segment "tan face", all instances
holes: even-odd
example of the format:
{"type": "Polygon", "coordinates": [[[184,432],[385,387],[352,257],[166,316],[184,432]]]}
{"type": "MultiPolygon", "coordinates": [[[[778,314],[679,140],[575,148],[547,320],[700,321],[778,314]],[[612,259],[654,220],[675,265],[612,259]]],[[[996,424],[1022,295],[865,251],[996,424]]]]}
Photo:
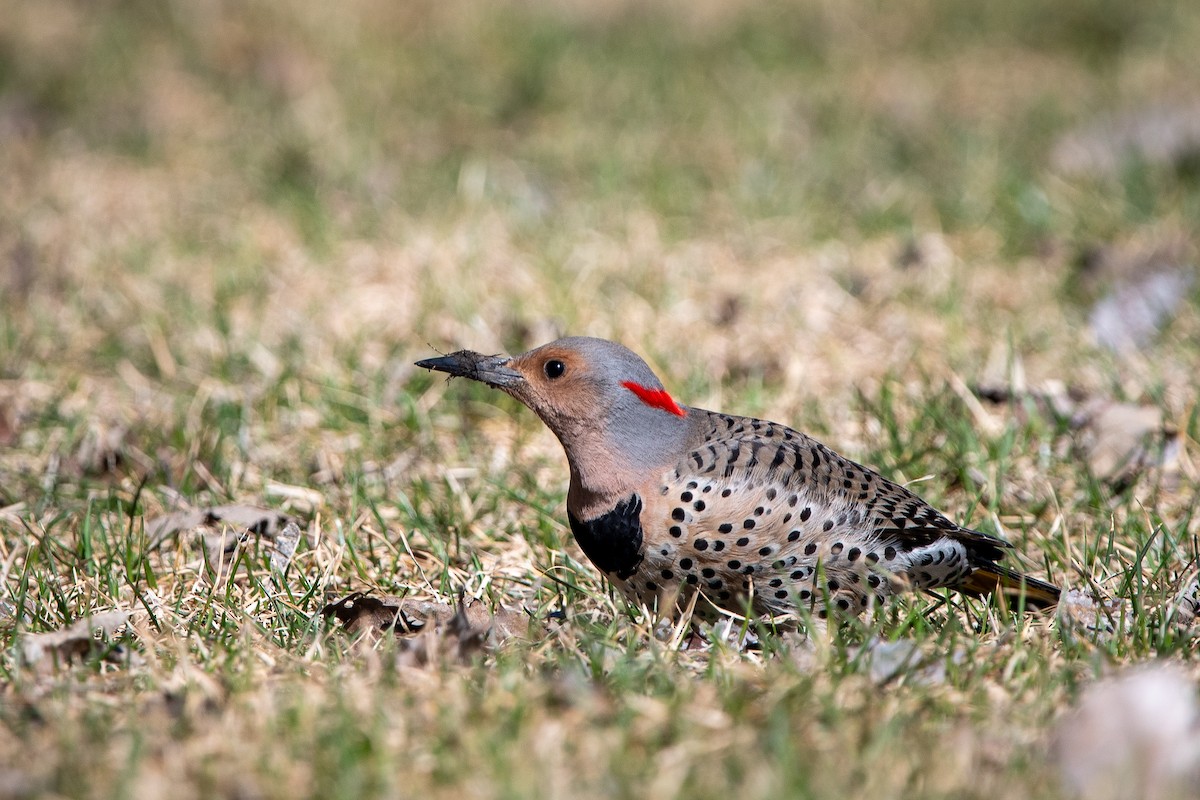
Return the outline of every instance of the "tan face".
{"type": "Polygon", "coordinates": [[[548,422],[574,420],[580,421],[599,418],[607,409],[600,383],[583,353],[576,350],[550,344],[513,358],[507,366],[521,374],[525,380],[512,386],[509,390],[512,395],[526,404],[548,422]]]}
{"type": "Polygon", "coordinates": [[[558,436],[568,450],[586,440],[591,448],[605,447],[630,451],[664,447],[685,433],[686,411],[676,404],[644,361],[627,349],[615,343],[587,337],[566,337],[512,358],[464,350],[419,362],[419,366],[478,381],[506,392],[532,409],[558,436]]]}
{"type": "Polygon", "coordinates": [[[611,505],[612,498],[624,496],[676,460],[691,433],[690,416],[670,396],[643,359],[617,343],[586,337],[568,337],[513,357],[483,354],[465,350],[418,362],[418,366],[477,381],[506,392],[533,410],[559,438],[570,462],[572,479],[567,505],[583,520],[611,505]]]}

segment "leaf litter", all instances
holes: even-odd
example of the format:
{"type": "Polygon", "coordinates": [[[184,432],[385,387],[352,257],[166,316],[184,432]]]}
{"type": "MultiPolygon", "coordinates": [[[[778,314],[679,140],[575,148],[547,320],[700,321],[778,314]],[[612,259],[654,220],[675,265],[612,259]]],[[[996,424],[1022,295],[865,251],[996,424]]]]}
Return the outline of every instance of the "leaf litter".
{"type": "MultiPolygon", "coordinates": [[[[81,371],[106,371],[113,364],[97,351],[95,331],[113,330],[119,353],[118,371],[140,352],[138,327],[125,331],[131,318],[165,319],[173,330],[150,339],[167,394],[164,409],[188,407],[195,376],[204,376],[186,418],[163,411],[163,431],[186,430],[187,448],[166,436],[161,444],[178,458],[191,458],[193,441],[207,457],[203,439],[216,405],[205,396],[214,382],[230,381],[223,402],[243,412],[249,448],[228,447],[238,461],[216,460],[198,493],[210,497],[238,497],[239,486],[256,485],[268,474],[298,485],[310,480],[309,461],[295,454],[311,450],[305,438],[330,417],[321,410],[334,392],[363,390],[362,376],[386,373],[392,350],[416,329],[436,341],[461,339],[464,345],[499,348],[507,339],[495,333],[501,314],[514,314],[518,324],[534,326],[558,309],[567,316],[562,325],[657,347],[677,380],[686,378],[698,393],[697,402],[771,405],[773,416],[815,423],[845,438],[856,424],[839,401],[846,386],[876,386],[881,377],[906,370],[916,352],[918,367],[939,366],[944,358],[969,362],[982,348],[980,337],[1003,338],[1005,330],[1039,362],[1030,370],[1034,375],[1056,374],[1060,362],[1092,393],[1109,378],[1075,354],[1072,323],[1044,310],[1058,288],[1052,269],[993,257],[992,241],[1004,238],[1003,231],[986,226],[978,233],[945,236],[951,258],[943,269],[923,262],[908,271],[873,270],[876,249],[891,259],[895,242],[885,233],[878,241],[814,247],[806,232],[797,242],[771,221],[753,219],[744,238],[714,229],[677,245],[657,230],[667,222],[635,201],[613,229],[602,223],[566,228],[561,238],[580,241],[549,259],[538,228],[525,238],[509,226],[502,206],[431,225],[425,219],[399,215],[407,234],[396,244],[342,235],[341,216],[354,216],[355,192],[346,192],[329,229],[331,247],[314,255],[305,246],[305,231],[271,205],[247,202],[237,220],[206,216],[208,205],[222,210],[223,186],[243,187],[204,154],[230,152],[224,145],[190,150],[192,130],[179,124],[174,146],[150,166],[72,141],[46,138],[45,161],[14,169],[15,225],[30,231],[28,264],[43,265],[46,278],[32,287],[32,300],[56,311],[32,343],[55,356],[38,367],[57,387],[81,371]],[[284,369],[261,370],[271,393],[242,392],[243,376],[210,378],[228,363],[237,364],[248,344],[279,353],[284,369]],[[228,263],[253,262],[255,280],[245,281],[246,291],[231,280],[214,290],[210,263],[228,263]],[[866,263],[866,292],[833,291],[856,280],[836,281],[841,261],[866,263]],[[532,265],[558,259],[569,264],[574,280],[566,283],[532,265]],[[721,296],[736,296],[738,305],[712,325],[704,320],[721,296]],[[197,229],[205,232],[196,257],[179,258],[178,237],[194,242],[197,229]],[[219,325],[205,315],[204,298],[225,296],[219,325]],[[936,282],[952,278],[956,293],[950,313],[933,313],[949,296],[936,282]],[[58,283],[83,301],[64,303],[46,290],[58,283]],[[148,255],[146,272],[129,270],[128,252],[148,255]],[[756,377],[771,374],[771,391],[756,392],[756,377]],[[237,241],[236,258],[210,244],[237,241]],[[289,379],[292,349],[303,380],[289,379]],[[973,336],[957,338],[954,327],[965,321],[973,336]],[[113,279],[124,272],[136,276],[126,284],[113,279]],[[23,212],[26,205],[41,210],[32,218],[23,212]],[[663,292],[660,286],[687,287],[677,292],[663,292]],[[970,270],[973,280],[958,280],[970,270]]],[[[66,764],[78,754],[92,757],[84,777],[97,796],[124,791],[131,796],[162,796],[146,789],[147,774],[185,796],[194,782],[219,795],[272,797],[333,790],[329,779],[380,774],[383,785],[353,787],[361,797],[419,793],[431,797],[492,796],[498,792],[520,795],[609,796],[644,789],[646,763],[657,757],[652,777],[675,772],[679,786],[698,795],[778,796],[789,791],[817,795],[927,796],[935,795],[1032,796],[1039,777],[1023,768],[1027,761],[1008,744],[1040,726],[1061,695],[1063,653],[1054,643],[1030,659],[1015,651],[1010,672],[989,671],[965,688],[1010,688],[1032,678],[1042,684],[1024,719],[1006,714],[1008,709],[968,704],[984,740],[997,746],[984,757],[954,763],[955,749],[943,734],[955,711],[925,701],[943,693],[875,692],[861,715],[840,713],[856,696],[856,681],[844,681],[835,670],[797,680],[787,670],[770,669],[704,678],[704,667],[633,672],[650,649],[641,641],[604,664],[603,677],[593,681],[587,665],[597,641],[613,635],[589,636],[563,646],[585,669],[548,668],[553,676],[587,674],[586,686],[600,685],[612,710],[599,715],[571,706],[538,707],[545,683],[535,668],[533,681],[518,672],[480,675],[489,699],[485,708],[464,702],[460,682],[439,693],[409,693],[372,681],[363,681],[364,707],[381,716],[348,714],[342,703],[356,691],[351,682],[338,682],[336,703],[328,698],[332,681],[321,680],[327,666],[307,653],[288,666],[282,644],[264,646],[256,631],[287,628],[271,609],[275,600],[249,581],[233,584],[222,594],[191,592],[173,570],[169,549],[159,546],[149,556],[168,609],[189,616],[198,599],[215,611],[206,622],[195,614],[181,662],[186,670],[229,686],[230,701],[222,700],[211,720],[180,719],[181,724],[162,727],[138,714],[130,694],[112,704],[134,712],[113,713],[117,734],[78,750],[73,717],[30,732],[33,741],[10,750],[55,767],[56,752],[67,751],[66,764]],[[699,713],[727,709],[735,739],[731,745],[707,730],[700,739],[669,715],[661,726],[645,710],[653,701],[699,713]],[[543,765],[522,789],[509,752],[543,765]],[[225,648],[231,630],[243,629],[247,646],[225,648]],[[693,689],[707,692],[700,701],[675,703],[693,689]],[[130,740],[150,743],[135,753],[123,748],[130,740]],[[846,769],[809,769],[820,762],[844,764],[846,769]],[[266,673],[253,667],[269,657],[277,662],[266,673]],[[155,758],[155,737],[166,744],[164,759],[155,758]],[[929,790],[938,779],[950,782],[942,792],[929,790]],[[901,713],[872,714],[870,705],[901,713]],[[294,707],[285,704],[292,692],[301,698],[294,707]],[[224,783],[234,773],[244,785],[224,783]],[[736,787],[728,790],[726,776],[733,776],[736,787]],[[125,735],[134,726],[139,736],[125,735]]],[[[431,399],[414,391],[413,406],[401,418],[409,428],[388,426],[396,416],[367,402],[361,410],[373,431],[388,431],[361,447],[362,455],[384,464],[399,448],[415,455],[387,479],[387,494],[368,484],[367,500],[380,506],[370,541],[378,546],[366,556],[347,557],[336,540],[328,537],[302,574],[291,561],[289,576],[300,588],[339,591],[350,576],[381,585],[428,586],[408,569],[408,556],[396,555],[395,539],[408,536],[416,525],[433,527],[427,510],[443,498],[421,496],[431,450],[441,457],[460,451],[472,429],[455,427],[462,409],[429,410],[431,399]],[[399,508],[397,491],[412,497],[414,510],[399,508]]],[[[305,98],[318,100],[333,87],[352,85],[329,55],[339,52],[311,13],[284,15],[272,25],[234,15],[199,14],[180,31],[198,30],[202,60],[211,47],[232,59],[259,52],[261,30],[294,61],[306,87],[305,98]]],[[[529,511],[504,498],[493,504],[494,486],[483,483],[477,506],[450,518],[472,534],[469,547],[482,556],[483,566],[445,566],[455,581],[459,572],[494,570],[496,554],[510,574],[537,581],[530,564],[541,565],[545,553],[573,548],[560,520],[549,526],[551,545],[506,538],[513,516],[529,519],[529,511]]],[[[512,438],[503,466],[479,464],[483,481],[498,473],[518,475],[551,496],[562,487],[556,445],[531,431],[531,424],[503,419],[502,423],[479,429],[475,458],[502,435],[512,438]]],[[[969,80],[969,107],[949,112],[1017,108],[1022,84],[1039,70],[1039,60],[1015,51],[1022,69],[993,82],[969,80]]],[[[360,133],[353,119],[335,104],[308,132],[315,152],[328,154],[360,133]]],[[[46,423],[18,413],[14,420],[22,461],[14,474],[55,454],[46,423]]],[[[189,92],[170,92],[176,106],[206,108],[206,81],[192,78],[190,66],[173,67],[169,40],[156,47],[155,71],[133,75],[179,74],[189,92]]],[[[582,609],[613,629],[628,628],[592,573],[578,574],[582,609]]],[[[1117,82],[1136,91],[1173,62],[1156,53],[1148,71],[1144,47],[1118,63],[1117,82]]],[[[805,129],[807,102],[788,85],[786,71],[780,71],[778,90],[764,93],[773,102],[783,98],[784,130],[805,129]]],[[[209,143],[239,143],[223,137],[222,125],[244,120],[243,109],[222,107],[214,97],[215,110],[200,126],[209,143]]],[[[862,39],[846,40],[837,28],[871,34],[878,26],[866,17],[847,17],[831,5],[832,47],[844,47],[862,39]]],[[[1094,522],[1097,513],[1074,493],[1063,492],[1063,513],[1072,529],[1094,522]]],[[[946,89],[940,76],[948,71],[938,61],[936,71],[916,64],[912,84],[926,86],[935,98],[946,89]]],[[[58,14],[68,16],[66,30],[95,28],[82,6],[55,4],[58,14]]],[[[361,508],[354,494],[354,503],[331,502],[331,518],[351,529],[361,508]]],[[[436,35],[459,16],[471,26],[460,33],[475,32],[472,13],[417,18],[436,35]]],[[[46,497],[50,513],[75,515],[72,494],[61,492],[46,497]]],[[[344,60],[367,67],[377,56],[371,38],[349,37],[364,57],[344,60]]],[[[390,378],[386,398],[407,396],[410,379],[401,369],[390,378]]],[[[1090,71],[1066,66],[1064,86],[1089,87],[1090,71]]],[[[609,58],[605,79],[617,92],[624,88],[619,61],[609,58]]],[[[553,136],[572,132],[570,106],[562,106],[553,136]]],[[[45,587],[53,586],[59,564],[33,568],[45,587]]],[[[1057,452],[1048,461],[1071,481],[1074,466],[1057,452]]],[[[170,116],[151,116],[149,146],[157,148],[158,125],[169,124],[170,116]]],[[[395,179],[382,170],[370,191],[388,193],[395,179]]],[[[889,198],[901,208],[926,205],[924,195],[889,198]]],[[[416,115],[436,134],[445,124],[434,106],[430,117],[416,115]]],[[[22,518],[41,513],[41,498],[30,493],[22,518]]],[[[908,178],[904,175],[880,177],[881,186],[903,188],[908,178]]],[[[23,54],[27,37],[13,36],[20,65],[32,66],[23,54]]],[[[35,147],[7,148],[11,160],[44,146],[34,138],[35,147]]],[[[1126,658],[1143,657],[1155,649],[1140,642],[1126,658]]],[[[620,20],[604,23],[619,47],[620,20]]],[[[1039,102],[1044,102],[1046,81],[1038,79],[1033,89],[1039,102]]],[[[388,15],[383,16],[379,33],[391,44],[388,15]]],[[[426,140],[421,130],[404,135],[418,147],[426,140]]],[[[76,583],[91,592],[87,570],[80,570],[76,583]]],[[[1195,380],[1177,374],[1173,383],[1192,389],[1195,380]]],[[[131,454],[128,439],[106,453],[131,454]]],[[[129,399],[135,387],[131,384],[118,389],[120,401],[129,399]]],[[[1072,670],[1089,668],[1065,650],[1072,670]]],[[[108,562],[81,556],[76,562],[85,567],[108,562]]],[[[945,126],[941,115],[933,116],[928,133],[945,126]]],[[[311,612],[312,593],[301,601],[303,617],[311,612]]],[[[11,539],[14,554],[23,547],[19,531],[11,539]]],[[[428,36],[437,43],[473,36],[428,36]]],[[[556,337],[534,333],[532,345],[556,337]]],[[[114,463],[101,447],[99,465],[114,463]]],[[[54,48],[62,52],[89,51],[68,45],[54,48]]],[[[103,708],[110,698],[97,695],[93,705],[103,708]]],[[[342,24],[326,28],[345,39],[342,24]]],[[[721,139],[702,140],[711,152],[721,139]]],[[[54,605],[47,590],[41,611],[54,605]]],[[[908,664],[901,645],[893,655],[908,664]]],[[[920,28],[922,8],[910,26],[920,28]]],[[[401,115],[413,117],[404,104],[398,105],[401,115]]],[[[530,126],[534,151],[538,126],[530,126]]],[[[1059,441],[1069,448],[1072,436],[1061,436],[1059,441]]],[[[77,597],[68,594],[65,601],[77,607],[77,597]]],[[[556,653],[546,666],[562,664],[556,653]]],[[[534,591],[512,590],[523,599],[534,591]]],[[[889,33],[903,39],[903,27],[889,33]]],[[[95,481],[81,486],[94,493],[95,481]]],[[[252,367],[247,380],[259,381],[252,367]]],[[[525,163],[518,152],[511,163],[525,163]]],[[[153,96],[146,107],[156,113],[153,96]]],[[[1020,474],[1012,483],[1029,482],[1020,474]]],[[[1063,203],[1074,211],[1074,198],[1063,203]]]]}
{"type": "Polygon", "coordinates": [[[361,635],[369,642],[390,631],[399,641],[398,657],[402,663],[418,667],[436,662],[444,656],[456,661],[467,661],[475,654],[492,650],[513,639],[527,639],[531,634],[531,618],[528,612],[501,607],[493,611],[478,600],[465,601],[462,592],[454,605],[436,601],[390,596],[372,596],[358,591],[327,604],[321,611],[322,616],[338,620],[347,633],[361,635]]]}
{"type": "Polygon", "coordinates": [[[1160,407],[1118,401],[1103,397],[1088,397],[1057,382],[1049,382],[1040,390],[1019,389],[994,385],[980,385],[972,389],[978,397],[997,404],[1015,404],[1021,411],[1032,409],[1054,422],[1065,422],[1071,433],[1070,445],[1075,454],[1086,463],[1092,475],[1108,484],[1117,492],[1127,489],[1145,475],[1152,473],[1169,489],[1178,485],[1183,467],[1184,439],[1179,429],[1168,421],[1160,407]]]}
{"type": "Polygon", "coordinates": [[[125,611],[111,610],[89,615],[62,629],[43,633],[26,633],[21,636],[20,650],[22,661],[26,666],[43,667],[47,665],[57,666],[83,660],[98,653],[110,658],[123,656],[123,651],[111,642],[115,634],[129,622],[129,616],[125,611]]]}
{"type": "Polygon", "coordinates": [[[1128,109],[1092,120],[1064,133],[1053,146],[1050,158],[1053,168],[1067,175],[1113,177],[1130,161],[1142,161],[1149,164],[1180,167],[1200,153],[1200,101],[1164,103],[1128,109]]]}
{"type": "Polygon", "coordinates": [[[150,549],[160,548],[173,537],[189,535],[194,542],[199,542],[203,553],[203,563],[216,579],[227,578],[247,545],[266,545],[271,569],[281,573],[286,571],[296,552],[302,533],[294,517],[282,512],[239,503],[171,513],[150,519],[145,523],[150,549]]]}
{"type": "Polygon", "coordinates": [[[151,549],[159,547],[170,538],[182,532],[190,532],[200,528],[221,526],[239,528],[260,536],[272,538],[294,520],[292,516],[282,512],[243,504],[229,504],[173,512],[146,520],[145,527],[151,549]]]}
{"type": "Polygon", "coordinates": [[[1146,347],[1174,316],[1195,283],[1194,270],[1167,266],[1134,280],[1119,284],[1094,305],[1089,315],[1089,325],[1099,344],[1116,353],[1132,353],[1146,347]]]}
{"type": "Polygon", "coordinates": [[[1200,715],[1193,680],[1174,666],[1154,664],[1132,669],[1087,687],[1073,709],[1058,720],[1053,736],[1053,749],[1063,787],[1072,795],[1090,800],[1122,800],[1135,797],[1147,800],[1192,797],[1200,781],[1200,715]]]}

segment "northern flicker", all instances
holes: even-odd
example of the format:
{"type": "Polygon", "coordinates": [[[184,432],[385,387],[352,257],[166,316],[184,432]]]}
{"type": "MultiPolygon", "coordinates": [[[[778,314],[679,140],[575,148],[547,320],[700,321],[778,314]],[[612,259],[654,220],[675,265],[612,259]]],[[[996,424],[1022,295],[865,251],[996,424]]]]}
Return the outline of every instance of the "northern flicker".
{"type": "Polygon", "coordinates": [[[1055,605],[1060,589],[997,564],[1010,544],[994,536],[961,527],[907,489],[838,454],[811,437],[777,423],[678,405],[642,358],[619,344],[596,338],[570,336],[510,358],[464,351],[418,362],[418,366],[478,381],[506,392],[533,410],[561,441],[570,466],[567,517],[576,540],[591,562],[631,601],[668,612],[700,593],[695,609],[705,617],[724,611],[761,617],[793,616],[803,609],[820,618],[835,613],[856,614],[902,589],[951,588],[975,597],[998,591],[1023,599],[1028,608],[1055,605]]]}

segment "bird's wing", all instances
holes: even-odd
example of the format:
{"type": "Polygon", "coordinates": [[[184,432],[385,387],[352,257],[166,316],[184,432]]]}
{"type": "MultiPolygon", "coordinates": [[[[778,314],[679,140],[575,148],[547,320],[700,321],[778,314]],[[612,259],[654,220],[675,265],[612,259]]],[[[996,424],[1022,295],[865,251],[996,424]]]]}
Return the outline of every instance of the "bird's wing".
{"type": "MultiPolygon", "coordinates": [[[[797,496],[800,508],[807,506],[822,510],[822,525],[832,521],[834,527],[862,526],[881,540],[890,541],[902,550],[925,546],[945,536],[963,543],[974,560],[995,561],[1011,546],[1003,539],[959,526],[913,492],[874,471],[835,452],[809,436],[782,425],[755,419],[708,412],[706,422],[680,466],[680,471],[700,476],[712,475],[741,488],[749,496],[777,485],[776,493],[788,501],[797,496]]],[[[739,505],[755,510],[761,502],[739,501],[739,505]]]]}

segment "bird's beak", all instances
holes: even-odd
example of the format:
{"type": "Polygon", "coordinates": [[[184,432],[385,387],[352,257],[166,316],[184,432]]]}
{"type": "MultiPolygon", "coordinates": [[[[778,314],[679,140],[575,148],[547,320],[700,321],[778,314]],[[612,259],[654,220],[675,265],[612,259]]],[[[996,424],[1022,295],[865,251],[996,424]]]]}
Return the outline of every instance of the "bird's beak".
{"type": "Polygon", "coordinates": [[[428,359],[416,362],[416,366],[446,373],[453,377],[462,377],[478,381],[497,388],[511,388],[525,381],[524,375],[509,366],[512,358],[500,355],[487,356],[468,350],[462,350],[437,358],[428,359]]]}

